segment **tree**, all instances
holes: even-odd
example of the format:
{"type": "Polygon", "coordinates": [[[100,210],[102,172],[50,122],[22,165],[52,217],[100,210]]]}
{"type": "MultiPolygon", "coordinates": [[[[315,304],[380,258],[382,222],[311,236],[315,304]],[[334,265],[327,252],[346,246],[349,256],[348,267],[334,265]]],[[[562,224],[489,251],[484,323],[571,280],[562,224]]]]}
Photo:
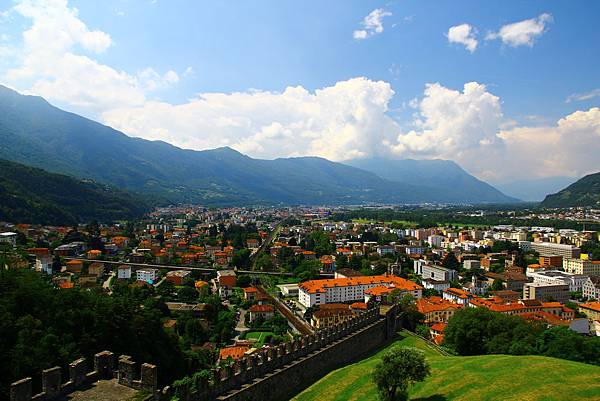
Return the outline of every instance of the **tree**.
{"type": "Polygon", "coordinates": [[[490,287],[490,291],[499,291],[504,289],[503,281],[499,278],[496,278],[490,287]]]}
{"type": "Polygon", "coordinates": [[[454,270],[459,270],[460,268],[460,264],[458,260],[453,252],[448,252],[445,256],[442,261],[442,265],[446,268],[454,270]]]}
{"type": "Polygon", "coordinates": [[[401,401],[408,400],[408,390],[411,385],[417,382],[423,381],[426,377],[430,375],[430,367],[423,352],[415,348],[396,346],[385,353],[381,361],[375,368],[373,374],[373,378],[378,388],[381,401],[401,401]]]}

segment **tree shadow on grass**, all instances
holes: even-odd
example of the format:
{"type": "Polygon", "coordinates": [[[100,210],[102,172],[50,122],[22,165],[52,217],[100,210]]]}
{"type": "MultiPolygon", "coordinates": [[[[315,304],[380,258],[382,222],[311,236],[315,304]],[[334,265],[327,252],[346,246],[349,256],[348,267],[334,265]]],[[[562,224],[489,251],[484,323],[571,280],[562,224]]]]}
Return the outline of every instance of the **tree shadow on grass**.
{"type": "Polygon", "coordinates": [[[411,399],[411,401],[447,401],[447,399],[445,395],[441,394],[436,394],[428,397],[424,397],[411,399]]]}

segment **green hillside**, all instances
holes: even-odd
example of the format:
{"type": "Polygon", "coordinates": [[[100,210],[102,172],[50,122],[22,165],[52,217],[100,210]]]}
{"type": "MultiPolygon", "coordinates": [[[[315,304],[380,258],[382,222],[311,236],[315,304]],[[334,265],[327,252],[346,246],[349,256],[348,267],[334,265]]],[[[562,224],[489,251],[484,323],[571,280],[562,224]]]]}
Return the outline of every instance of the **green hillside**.
{"type": "Polygon", "coordinates": [[[555,194],[548,195],[540,205],[544,207],[564,207],[587,206],[600,206],[600,171],[599,173],[591,174],[584,177],[555,194]]]}
{"type": "Polygon", "coordinates": [[[147,209],[147,205],[142,201],[131,194],[93,183],[81,181],[67,176],[49,173],[43,170],[22,165],[4,160],[0,160],[0,221],[6,221],[24,223],[70,225],[95,219],[103,222],[124,219],[128,219],[142,215],[147,209]]]}
{"type": "MultiPolygon", "coordinates": [[[[404,333],[404,337],[398,340],[392,345],[404,345],[423,349],[432,368],[432,374],[425,382],[417,384],[410,392],[411,400],[429,401],[462,400],[476,401],[481,400],[490,401],[507,400],[522,401],[583,400],[600,399],[600,367],[548,357],[492,355],[463,357],[445,356],[422,340],[404,333]]],[[[295,397],[292,401],[378,401],[377,390],[369,377],[385,349],[370,358],[334,371],[295,397]]]]}

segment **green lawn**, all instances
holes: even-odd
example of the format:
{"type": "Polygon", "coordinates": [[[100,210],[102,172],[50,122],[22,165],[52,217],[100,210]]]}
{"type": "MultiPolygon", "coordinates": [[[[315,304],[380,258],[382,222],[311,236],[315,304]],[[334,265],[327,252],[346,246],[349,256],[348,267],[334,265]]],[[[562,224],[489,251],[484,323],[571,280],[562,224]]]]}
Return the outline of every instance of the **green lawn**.
{"type": "MultiPolygon", "coordinates": [[[[425,382],[417,384],[410,392],[411,400],[430,401],[459,400],[484,401],[512,400],[517,401],[600,400],[600,367],[557,359],[537,356],[517,356],[495,355],[465,357],[449,356],[442,356],[437,350],[418,338],[403,334],[404,338],[397,340],[393,345],[397,344],[415,347],[424,350],[432,368],[432,374],[425,382]]],[[[374,356],[332,372],[295,397],[292,401],[378,401],[376,389],[370,378],[371,373],[385,349],[374,356]]]]}
{"type": "Polygon", "coordinates": [[[265,340],[268,335],[274,335],[274,333],[267,331],[250,331],[252,332],[247,332],[245,335],[245,339],[249,339],[248,340],[252,339],[256,340],[256,342],[257,346],[261,346],[263,345],[265,340]]]}

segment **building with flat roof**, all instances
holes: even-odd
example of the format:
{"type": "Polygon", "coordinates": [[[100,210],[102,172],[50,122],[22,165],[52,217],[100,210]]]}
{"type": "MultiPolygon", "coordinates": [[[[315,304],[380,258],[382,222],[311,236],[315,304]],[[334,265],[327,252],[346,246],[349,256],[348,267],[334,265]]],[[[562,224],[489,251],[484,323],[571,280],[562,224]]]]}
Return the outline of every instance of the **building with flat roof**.
{"type": "Polygon", "coordinates": [[[533,279],[533,283],[548,284],[565,284],[569,285],[569,291],[574,292],[582,291],[584,283],[586,282],[589,276],[585,275],[571,273],[555,270],[547,270],[545,271],[529,273],[526,275],[533,279]]]}
{"type": "Polygon", "coordinates": [[[525,250],[531,249],[539,253],[540,256],[548,257],[551,256],[561,256],[564,258],[579,258],[581,253],[581,249],[572,245],[551,243],[549,242],[536,242],[520,241],[519,244],[522,249],[525,250]]]}
{"type": "Polygon", "coordinates": [[[595,261],[587,260],[576,258],[564,258],[563,261],[563,270],[568,273],[585,275],[594,276],[600,276],[600,261],[595,261]]]}
{"type": "Polygon", "coordinates": [[[568,301],[570,296],[569,291],[569,285],[565,284],[554,284],[532,283],[526,283],[523,287],[523,299],[528,300],[551,301],[555,301],[563,303],[568,301]]]}

